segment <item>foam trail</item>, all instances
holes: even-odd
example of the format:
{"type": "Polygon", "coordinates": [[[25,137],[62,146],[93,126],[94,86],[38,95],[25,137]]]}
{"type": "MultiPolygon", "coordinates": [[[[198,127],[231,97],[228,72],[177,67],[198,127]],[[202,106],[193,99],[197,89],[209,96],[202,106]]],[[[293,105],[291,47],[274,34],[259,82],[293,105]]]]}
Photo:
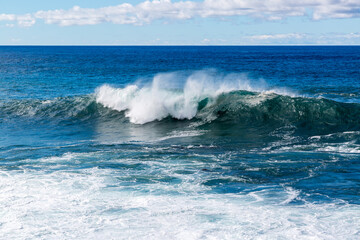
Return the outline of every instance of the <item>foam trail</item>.
{"type": "Polygon", "coordinates": [[[219,94],[240,90],[268,93],[292,94],[284,89],[269,89],[263,81],[259,84],[255,84],[250,81],[243,75],[236,74],[222,75],[212,71],[198,71],[188,75],[184,81],[179,73],[158,74],[154,77],[151,84],[141,87],[134,85],[130,85],[124,88],[114,88],[108,85],[104,85],[98,88],[96,92],[96,101],[102,104],[106,107],[120,111],[126,111],[126,115],[132,123],[142,124],[156,120],[160,120],[170,116],[177,119],[193,119],[197,114],[199,102],[207,98],[209,106],[219,94]],[[183,80],[184,84],[178,82],[183,80]],[[181,88],[177,87],[182,84],[181,88]]]}

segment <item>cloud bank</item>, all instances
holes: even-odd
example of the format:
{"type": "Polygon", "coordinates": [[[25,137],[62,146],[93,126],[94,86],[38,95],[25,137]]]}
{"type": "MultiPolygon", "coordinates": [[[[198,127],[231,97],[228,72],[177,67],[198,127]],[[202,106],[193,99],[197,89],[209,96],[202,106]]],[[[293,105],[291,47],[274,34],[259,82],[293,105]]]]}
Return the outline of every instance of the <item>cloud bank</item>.
{"type": "Polygon", "coordinates": [[[111,6],[99,8],[83,8],[76,6],[67,10],[61,9],[35,12],[22,15],[6,14],[0,14],[0,21],[10,21],[17,22],[19,26],[29,27],[35,24],[36,20],[41,20],[48,24],[54,24],[62,26],[83,25],[92,25],[104,23],[142,25],[157,20],[183,20],[195,18],[223,17],[234,16],[247,16],[252,18],[268,20],[279,20],[290,17],[297,16],[305,16],[311,19],[316,20],[338,18],[356,18],[360,17],[360,0],[302,0],[304,1],[293,0],[205,0],[201,2],[188,1],[154,0],[152,1],[145,1],[136,5],[126,3],[115,6],[111,6]]]}
{"type": "Polygon", "coordinates": [[[312,44],[321,45],[344,45],[344,44],[348,45],[359,44],[360,36],[360,32],[346,33],[341,33],[334,32],[330,33],[315,34],[307,33],[291,33],[271,34],[251,35],[245,36],[241,39],[242,43],[247,44],[268,44],[272,45],[277,44],[281,45],[286,44],[294,45],[298,44],[302,45],[307,44],[314,45],[312,44]]]}

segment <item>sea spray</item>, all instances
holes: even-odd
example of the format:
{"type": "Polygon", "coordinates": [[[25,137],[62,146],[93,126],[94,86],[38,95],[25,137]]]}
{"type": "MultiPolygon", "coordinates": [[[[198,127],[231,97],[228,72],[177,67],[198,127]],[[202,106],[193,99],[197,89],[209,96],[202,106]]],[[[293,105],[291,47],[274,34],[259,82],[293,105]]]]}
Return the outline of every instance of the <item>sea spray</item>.
{"type": "MultiPolygon", "coordinates": [[[[108,85],[103,85],[96,90],[96,101],[112,109],[120,111],[126,111],[126,115],[132,123],[142,124],[156,120],[160,120],[169,116],[178,119],[193,119],[197,114],[200,101],[206,100],[206,105],[210,105],[214,103],[217,97],[222,94],[240,90],[260,92],[264,94],[274,93],[287,94],[293,94],[285,89],[269,89],[263,81],[256,82],[252,82],[242,74],[232,74],[224,75],[209,71],[196,71],[189,75],[185,79],[181,79],[181,75],[176,73],[159,74],[154,77],[151,83],[141,87],[134,85],[129,85],[124,88],[115,88],[108,85]],[[183,81],[182,88],[174,88],[182,85],[179,82],[183,81]]],[[[257,103],[261,102],[259,97],[257,103]]]]}

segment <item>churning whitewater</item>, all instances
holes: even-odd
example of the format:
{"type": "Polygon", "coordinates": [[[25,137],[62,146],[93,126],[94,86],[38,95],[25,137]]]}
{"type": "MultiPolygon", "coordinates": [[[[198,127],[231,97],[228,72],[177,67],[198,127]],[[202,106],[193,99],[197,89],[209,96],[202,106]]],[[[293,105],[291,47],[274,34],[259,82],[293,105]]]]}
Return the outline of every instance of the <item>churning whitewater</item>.
{"type": "Polygon", "coordinates": [[[360,47],[0,47],[0,210],[0,238],[11,239],[278,239],[359,239],[360,207],[360,47]]]}

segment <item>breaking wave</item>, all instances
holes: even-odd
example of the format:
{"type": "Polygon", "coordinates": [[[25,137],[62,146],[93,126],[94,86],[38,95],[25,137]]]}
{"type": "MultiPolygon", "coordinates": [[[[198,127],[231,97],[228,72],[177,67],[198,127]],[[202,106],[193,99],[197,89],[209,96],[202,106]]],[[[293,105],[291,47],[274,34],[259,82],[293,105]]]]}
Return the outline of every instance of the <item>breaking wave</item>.
{"type": "Polygon", "coordinates": [[[198,116],[204,108],[216,105],[218,100],[228,94],[237,92],[244,96],[242,100],[249,105],[255,105],[266,99],[269,94],[274,93],[294,96],[294,94],[284,89],[269,89],[263,81],[255,84],[242,75],[235,74],[223,75],[214,75],[213,72],[205,71],[200,71],[189,75],[184,80],[177,73],[162,74],[156,75],[151,83],[141,87],[137,85],[130,85],[124,88],[115,88],[108,85],[104,85],[98,88],[96,92],[96,101],[106,107],[119,111],[125,111],[125,115],[129,118],[131,123],[141,124],[170,117],[181,120],[186,119],[190,120],[198,116]]]}
{"type": "Polygon", "coordinates": [[[265,83],[260,81],[256,83],[252,82],[242,75],[231,75],[219,76],[200,71],[187,76],[183,82],[179,82],[176,74],[159,74],[148,84],[133,84],[122,88],[118,88],[107,85],[100,86],[93,94],[82,96],[59,98],[48,100],[14,100],[0,103],[0,120],[21,116],[45,119],[74,120],[84,121],[94,119],[118,121],[136,124],[144,124],[155,121],[182,120],[186,122],[195,122],[208,126],[221,124],[230,128],[239,127],[266,128],[270,131],[283,126],[293,126],[304,131],[308,130],[316,134],[325,134],[333,132],[355,131],[360,129],[360,104],[339,102],[323,98],[311,98],[297,95],[286,89],[268,88],[265,83]]]}
{"type": "Polygon", "coordinates": [[[270,89],[263,83],[256,85],[243,76],[224,76],[220,79],[212,77],[208,73],[200,72],[187,77],[181,89],[169,86],[169,76],[165,77],[161,75],[156,76],[150,84],[144,86],[130,85],[123,88],[115,88],[108,85],[103,85],[96,90],[96,102],[106,107],[123,113],[133,124],[142,124],[167,118],[182,120],[201,120],[206,123],[228,123],[245,126],[255,126],[278,127],[291,125],[300,128],[322,133],[337,131],[355,130],[359,129],[360,121],[358,117],[360,113],[360,105],[355,103],[344,103],[322,98],[311,98],[297,95],[286,89],[270,89]]]}

